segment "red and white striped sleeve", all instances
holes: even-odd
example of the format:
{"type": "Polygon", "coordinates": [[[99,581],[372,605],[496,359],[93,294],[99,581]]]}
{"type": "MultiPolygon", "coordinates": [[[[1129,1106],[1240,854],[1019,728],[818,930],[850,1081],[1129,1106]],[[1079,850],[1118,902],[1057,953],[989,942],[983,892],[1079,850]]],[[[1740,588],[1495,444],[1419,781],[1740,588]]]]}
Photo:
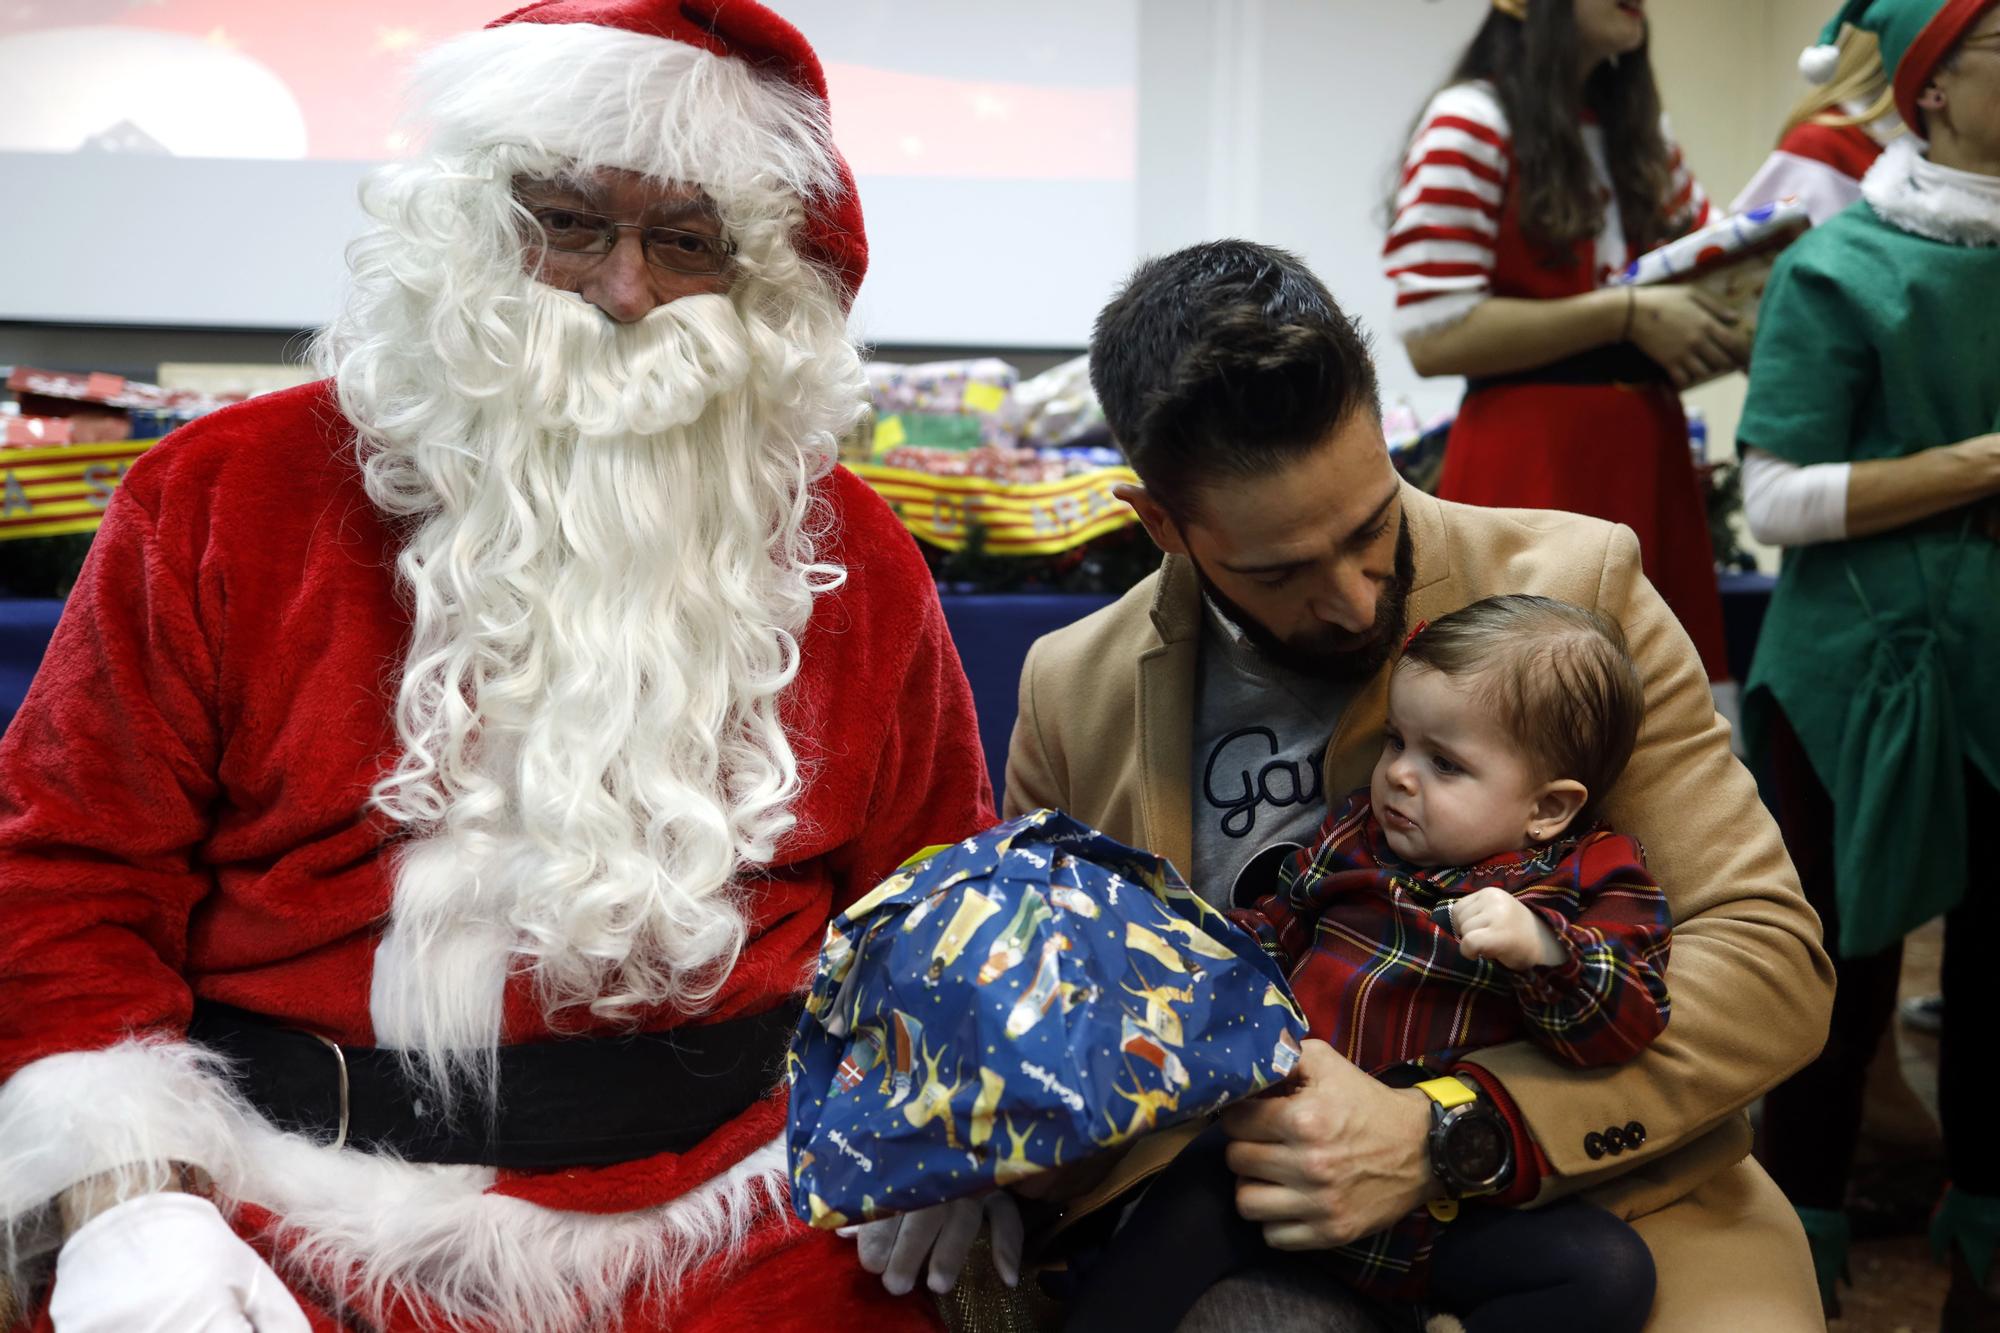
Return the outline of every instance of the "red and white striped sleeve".
{"type": "Polygon", "coordinates": [[[1669,202],[1665,212],[1672,225],[1671,238],[1677,238],[1717,220],[1709,197],[1686,163],[1685,158],[1666,118],[1662,116],[1661,131],[1667,145],[1672,175],[1669,191],[1669,202]]]}
{"type": "Polygon", "coordinates": [[[1511,162],[1510,135],[1503,111],[1489,84],[1473,82],[1446,88],[1427,106],[1406,154],[1384,254],[1384,269],[1396,289],[1395,330],[1404,339],[1458,321],[1489,296],[1503,201],[1511,162]]]}

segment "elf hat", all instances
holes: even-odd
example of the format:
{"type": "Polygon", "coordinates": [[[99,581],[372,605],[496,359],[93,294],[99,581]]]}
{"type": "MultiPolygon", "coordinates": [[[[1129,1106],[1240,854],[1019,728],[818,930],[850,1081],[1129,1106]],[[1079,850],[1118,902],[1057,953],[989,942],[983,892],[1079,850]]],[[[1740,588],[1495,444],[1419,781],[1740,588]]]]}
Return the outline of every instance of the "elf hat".
{"type": "Polygon", "coordinates": [[[426,53],[415,69],[417,113],[435,152],[450,153],[516,144],[552,153],[584,168],[617,167],[662,180],[698,184],[713,197],[776,189],[801,199],[806,216],[794,243],[803,258],[824,270],[850,305],[868,265],[864,224],[851,172],[832,141],[826,80],[815,52],[799,30],[755,0],[539,0],[426,53]]]}
{"type": "Polygon", "coordinates": [[[1800,70],[1809,81],[1820,84],[1831,81],[1838,58],[1837,40],[1843,25],[1852,25],[1875,34],[1879,40],[1884,68],[1890,72],[1898,111],[1907,125],[1920,132],[1922,121],[1917,101],[1935,70],[1969,28],[2000,0],[1849,0],[1822,32],[1820,44],[1805,51],[1800,58],[1800,70]]]}

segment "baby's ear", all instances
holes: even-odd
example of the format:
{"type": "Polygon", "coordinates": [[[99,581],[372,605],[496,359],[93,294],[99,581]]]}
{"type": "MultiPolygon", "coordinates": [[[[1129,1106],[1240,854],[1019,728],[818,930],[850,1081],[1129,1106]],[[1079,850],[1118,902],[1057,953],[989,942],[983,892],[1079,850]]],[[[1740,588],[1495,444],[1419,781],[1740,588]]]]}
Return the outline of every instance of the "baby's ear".
{"type": "Polygon", "coordinates": [[[1531,842],[1548,843],[1562,836],[1588,801],[1589,795],[1584,785],[1573,780],[1552,781],[1537,794],[1531,807],[1528,835],[1531,842]]]}

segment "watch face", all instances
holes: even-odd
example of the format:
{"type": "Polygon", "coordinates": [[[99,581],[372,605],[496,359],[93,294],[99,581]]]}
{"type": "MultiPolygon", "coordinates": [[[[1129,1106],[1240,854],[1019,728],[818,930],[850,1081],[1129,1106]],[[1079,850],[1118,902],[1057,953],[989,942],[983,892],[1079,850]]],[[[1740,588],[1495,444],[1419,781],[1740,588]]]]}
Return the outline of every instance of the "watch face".
{"type": "Polygon", "coordinates": [[[1453,1124],[1446,1138],[1445,1151],[1452,1174],[1465,1185],[1477,1185],[1488,1181],[1498,1175],[1506,1161],[1508,1143],[1501,1127],[1485,1117],[1466,1117],[1453,1124]]]}

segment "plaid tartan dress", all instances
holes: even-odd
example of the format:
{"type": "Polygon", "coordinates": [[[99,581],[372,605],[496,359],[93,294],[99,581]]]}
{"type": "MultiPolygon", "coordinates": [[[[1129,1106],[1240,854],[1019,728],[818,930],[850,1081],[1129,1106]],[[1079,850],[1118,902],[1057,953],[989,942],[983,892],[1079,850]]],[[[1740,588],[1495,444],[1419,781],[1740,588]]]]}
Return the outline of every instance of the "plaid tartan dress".
{"type": "MultiPolygon", "coordinates": [[[[1415,1064],[1429,1077],[1448,1072],[1459,1058],[1477,1049],[1527,1039],[1577,1068],[1610,1065],[1633,1058],[1664,1029],[1670,1013],[1665,979],[1671,924],[1667,899],[1647,872],[1638,842],[1600,826],[1543,848],[1499,856],[1477,866],[1425,869],[1404,863],[1389,849],[1365,789],[1350,796],[1322,826],[1317,847],[1297,854],[1281,874],[1276,891],[1248,909],[1230,914],[1284,964],[1310,1029],[1360,1068],[1378,1076],[1415,1064]],[[1564,963],[1516,974],[1490,961],[1465,959],[1450,925],[1451,903],[1489,886],[1502,887],[1537,913],[1566,948],[1564,963]]],[[[1411,1299],[1421,1295],[1423,1267],[1440,1224],[1420,1208],[1388,1230],[1332,1251],[1341,1274],[1355,1286],[1386,1298],[1411,1299]]]]}

